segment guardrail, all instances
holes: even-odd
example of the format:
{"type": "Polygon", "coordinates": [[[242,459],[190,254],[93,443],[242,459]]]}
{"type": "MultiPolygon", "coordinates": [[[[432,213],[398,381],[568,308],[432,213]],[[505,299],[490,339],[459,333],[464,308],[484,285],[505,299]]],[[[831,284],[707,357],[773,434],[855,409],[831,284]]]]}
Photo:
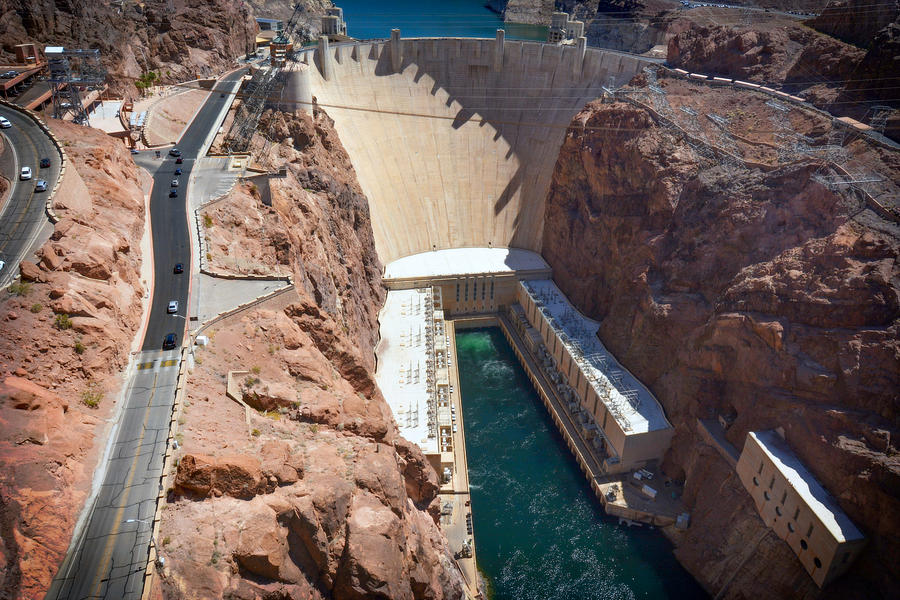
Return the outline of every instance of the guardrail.
{"type": "Polygon", "coordinates": [[[0,100],[1,105],[24,114],[37,124],[37,125],[51,140],[59,153],[61,162],[60,169],[57,179],[45,202],[45,211],[50,221],[54,224],[58,223],[60,219],[53,209],[53,200],[57,192],[64,177],[67,168],[68,158],[61,143],[55,135],[46,124],[41,117],[32,111],[11,103],[5,100],[0,100]]]}

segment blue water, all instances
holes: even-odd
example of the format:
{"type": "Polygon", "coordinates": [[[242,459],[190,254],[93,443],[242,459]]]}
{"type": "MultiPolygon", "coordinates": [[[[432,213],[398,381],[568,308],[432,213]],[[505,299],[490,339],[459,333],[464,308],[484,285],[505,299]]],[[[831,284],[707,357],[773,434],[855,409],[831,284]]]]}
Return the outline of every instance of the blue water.
{"type": "Polygon", "coordinates": [[[460,331],[456,336],[478,567],[490,578],[496,600],[535,600],[707,598],[701,588],[675,560],[670,545],[660,532],[647,529],[628,529],[604,513],[499,328],[460,331]]]}
{"type": "Polygon", "coordinates": [[[389,2],[373,2],[369,0],[336,0],[335,4],[343,9],[349,36],[359,39],[389,38],[391,28],[400,28],[402,37],[471,37],[494,38],[497,28],[506,29],[506,38],[546,41],[547,27],[504,23],[499,15],[484,7],[484,0],[442,0],[438,2],[418,2],[411,0],[396,0],[389,2]]]}

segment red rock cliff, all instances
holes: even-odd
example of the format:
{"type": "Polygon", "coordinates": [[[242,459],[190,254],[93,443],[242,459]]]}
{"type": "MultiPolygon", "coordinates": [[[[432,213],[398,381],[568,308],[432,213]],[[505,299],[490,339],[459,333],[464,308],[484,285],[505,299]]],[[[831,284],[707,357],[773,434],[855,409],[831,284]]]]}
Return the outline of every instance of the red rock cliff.
{"type": "MultiPolygon", "coordinates": [[[[560,152],[547,202],[543,254],[553,268],[555,279],[576,305],[601,322],[599,337],[658,396],[677,432],[663,467],[672,475],[686,479],[685,498],[692,512],[692,526],[677,544],[676,555],[709,591],[733,598],[888,597],[896,593],[900,569],[895,558],[900,552],[900,463],[896,449],[900,379],[899,229],[852,200],[832,192],[810,179],[816,166],[804,161],[765,168],[727,168],[698,158],[683,141],[658,125],[648,112],[628,104],[590,104],[576,118],[560,152]],[[747,431],[783,427],[790,446],[867,535],[870,543],[847,575],[820,593],[786,544],[767,532],[734,471],[697,434],[697,418],[735,417],[726,437],[741,450],[747,431]]],[[[687,94],[698,110],[730,110],[708,91],[687,94]]],[[[896,181],[897,155],[888,153],[879,160],[896,181]]],[[[744,136],[768,129],[757,121],[744,127],[744,136]]],[[[825,125],[808,122],[806,132],[823,131],[825,125]]],[[[758,101],[731,95],[738,105],[758,101]]],[[[669,100],[676,107],[680,100],[670,91],[669,100]]]]}
{"type": "MultiPolygon", "coordinates": [[[[196,350],[198,364],[189,378],[175,493],[165,509],[158,544],[167,563],[157,590],[164,597],[441,599],[462,597],[462,581],[437,522],[437,475],[417,447],[400,437],[386,402],[374,382],[374,346],[383,291],[366,200],[328,116],[265,114],[260,127],[276,143],[254,139],[254,153],[266,167],[287,166],[287,180],[270,180],[272,208],[262,205],[262,190],[242,187],[207,211],[211,252],[248,252],[259,261],[293,273],[297,290],[211,326],[209,346],[196,350]],[[253,408],[247,412],[225,394],[224,375],[233,369],[246,369],[238,381],[240,398],[253,408]]],[[[213,258],[213,264],[227,265],[230,260],[213,258]]]]}

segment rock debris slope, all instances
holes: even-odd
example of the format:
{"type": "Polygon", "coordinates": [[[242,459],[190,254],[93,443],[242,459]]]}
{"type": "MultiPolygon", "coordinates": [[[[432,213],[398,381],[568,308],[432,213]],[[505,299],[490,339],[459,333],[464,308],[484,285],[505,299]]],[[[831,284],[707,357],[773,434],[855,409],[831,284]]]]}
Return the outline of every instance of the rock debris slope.
{"type": "MultiPolygon", "coordinates": [[[[898,308],[900,236],[896,223],[883,220],[855,199],[834,193],[810,178],[818,166],[807,160],[781,164],[774,154],[764,98],[663,81],[671,106],[730,115],[740,150],[756,163],[750,167],[730,167],[698,157],[682,138],[659,125],[648,111],[626,103],[590,104],[574,120],[558,159],[547,203],[543,251],[560,286],[579,307],[601,322],[599,337],[658,396],[677,431],[664,467],[670,475],[686,479],[685,500],[692,512],[691,528],[676,540],[676,555],[709,591],[733,598],[766,597],[890,597],[897,590],[900,529],[900,461],[896,450],[900,361],[898,308]],[[697,418],[733,418],[726,437],[740,451],[748,431],[782,427],[790,446],[871,540],[849,573],[820,594],[785,543],[769,534],[731,466],[699,438],[697,418]]],[[[888,194],[896,194],[898,154],[873,149],[858,140],[847,145],[853,155],[870,153],[870,166],[887,174],[888,194]]],[[[795,111],[794,127],[824,143],[829,121],[795,111]]]]}

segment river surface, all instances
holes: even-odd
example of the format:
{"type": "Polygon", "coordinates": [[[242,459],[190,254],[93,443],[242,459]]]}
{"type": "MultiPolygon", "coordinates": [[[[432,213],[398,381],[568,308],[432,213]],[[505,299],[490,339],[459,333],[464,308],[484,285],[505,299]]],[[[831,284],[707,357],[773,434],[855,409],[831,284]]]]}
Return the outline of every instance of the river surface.
{"type": "Polygon", "coordinates": [[[537,600],[707,598],[702,589],[675,560],[670,543],[658,531],[620,526],[614,518],[606,516],[503,335],[497,327],[459,331],[456,337],[477,560],[480,568],[489,578],[496,600],[537,600]]]}
{"type": "Polygon", "coordinates": [[[337,0],[335,4],[343,9],[349,36],[358,39],[389,38],[391,28],[400,28],[402,37],[471,37],[494,38],[498,28],[505,29],[507,38],[546,41],[547,27],[543,26],[503,23],[501,16],[484,7],[484,0],[447,0],[433,1],[395,0],[388,2],[374,2],[370,0],[337,0]]]}

